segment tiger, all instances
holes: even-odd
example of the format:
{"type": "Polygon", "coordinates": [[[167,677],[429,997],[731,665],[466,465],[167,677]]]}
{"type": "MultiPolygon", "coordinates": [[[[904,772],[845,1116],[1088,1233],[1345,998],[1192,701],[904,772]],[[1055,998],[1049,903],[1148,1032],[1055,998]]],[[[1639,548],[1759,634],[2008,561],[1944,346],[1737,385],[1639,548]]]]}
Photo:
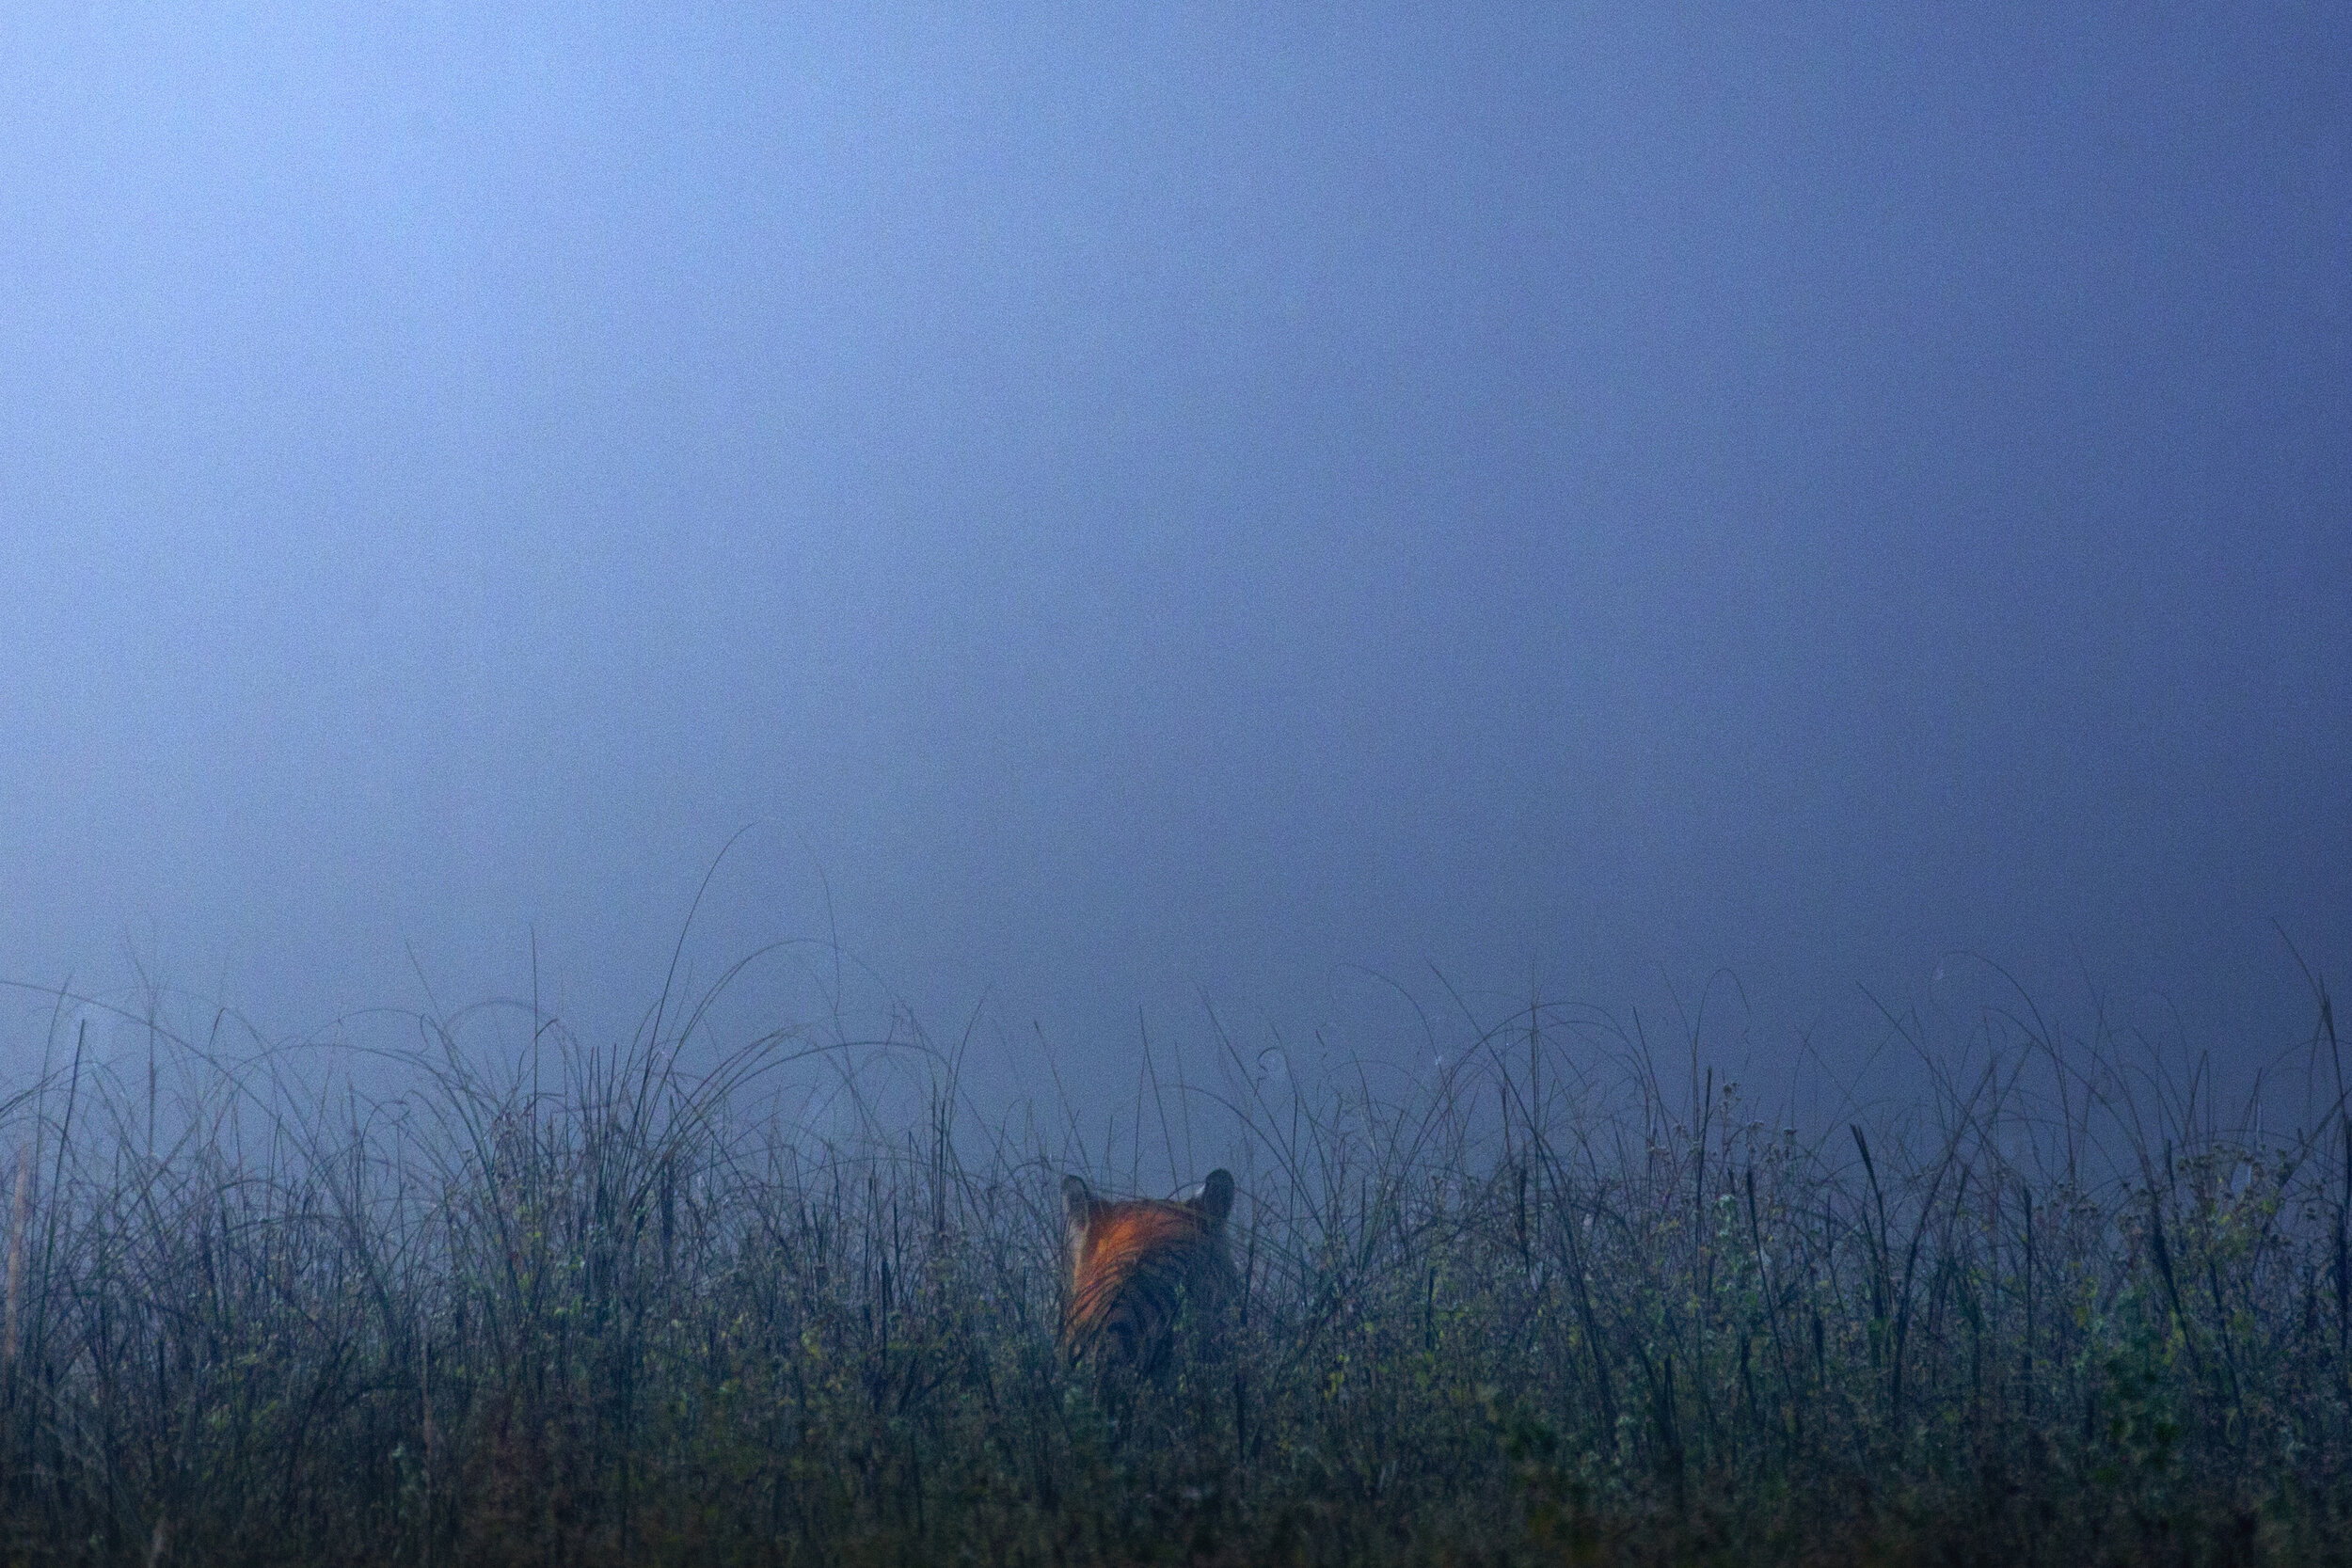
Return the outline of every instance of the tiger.
{"type": "Polygon", "coordinates": [[[1188,1301],[1195,1311],[1212,1319],[1238,1288],[1225,1230],[1236,1190],[1232,1173],[1220,1167],[1193,1188],[1169,1199],[1107,1199],[1097,1196],[1080,1176],[1066,1176],[1063,1182],[1068,1244],[1068,1288],[1060,1340],[1073,1365],[1092,1354],[1098,1366],[1157,1373],[1169,1364],[1181,1306],[1188,1301]]]}

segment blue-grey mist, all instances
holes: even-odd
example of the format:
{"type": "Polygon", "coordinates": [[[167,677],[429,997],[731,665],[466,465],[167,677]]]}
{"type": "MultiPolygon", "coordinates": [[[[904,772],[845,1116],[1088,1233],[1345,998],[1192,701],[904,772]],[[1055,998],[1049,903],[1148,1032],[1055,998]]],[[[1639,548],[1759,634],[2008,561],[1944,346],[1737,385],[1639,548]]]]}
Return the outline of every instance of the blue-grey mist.
{"type": "MultiPolygon", "coordinates": [[[[684,945],[696,987],[767,941],[804,939],[742,979],[729,1027],[822,1014],[838,973],[856,1034],[902,1008],[939,1042],[970,1039],[978,1099],[1063,1093],[1089,1114],[1133,1092],[1144,1037],[1197,1079],[1219,1049],[1366,1059],[1396,1080],[1533,998],[1597,1004],[1680,1052],[1699,1000],[1724,1069],[1834,1093],[1904,1016],[2032,999],[2078,1029],[2110,1019],[2243,1075],[2312,1031],[2305,965],[2343,988],[2352,969],[2352,13],[2338,4],[1046,8],[33,4],[0,16],[0,974],[131,1006],[158,980],[199,1024],[226,1003],[269,1039],[326,1036],[356,1008],[439,1008],[531,990],[590,1041],[625,1040],[659,990],[699,881],[738,829],[684,945]]],[[[0,1069],[21,1086],[61,1015],[33,990],[6,1002],[0,1069]]]]}

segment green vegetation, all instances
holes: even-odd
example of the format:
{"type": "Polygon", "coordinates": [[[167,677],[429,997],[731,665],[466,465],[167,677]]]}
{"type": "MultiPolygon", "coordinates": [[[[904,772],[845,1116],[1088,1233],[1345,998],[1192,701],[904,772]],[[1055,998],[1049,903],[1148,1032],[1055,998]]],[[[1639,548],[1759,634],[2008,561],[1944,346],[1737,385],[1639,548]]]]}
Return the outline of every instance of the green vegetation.
{"type": "MultiPolygon", "coordinates": [[[[2352,1137],[2339,1101],[2318,1131],[2268,1139],[2218,1125],[2204,1099],[2166,1097],[2109,1048],[2024,1022],[1983,1036],[1967,1078],[1943,1073],[1914,1113],[1807,1132],[1761,1120],[1695,1061],[1670,1092],[1651,1055],[1587,1015],[1533,1006],[1406,1095],[1269,1085],[1230,1045],[1216,1092],[1152,1098],[1242,1176],[1232,1236],[1248,1290],[1224,1323],[1187,1324],[1190,1352],[1165,1382],[1098,1385],[1057,1356],[1058,1182],[1077,1146],[984,1123],[964,1104],[954,1053],[771,1037],[690,1074],[698,1029],[651,1024],[635,1049],[600,1054],[537,1020],[517,1066],[485,1075],[430,1022],[395,1094],[321,1087],[269,1055],[232,1062],[162,1038],[143,1073],[101,1073],[63,1037],[51,1073],[9,1101],[0,1158],[8,1258],[0,1388],[0,1560],[154,1563],[2004,1562],[2310,1561],[2352,1556],[2352,1137]],[[929,1074],[906,1127],[850,1095],[849,1135],[780,1114],[776,1085],[820,1068],[850,1086],[874,1051],[929,1074]]],[[[2312,1061],[2331,1069],[2336,1040],[2324,996],[2312,1061]]]]}

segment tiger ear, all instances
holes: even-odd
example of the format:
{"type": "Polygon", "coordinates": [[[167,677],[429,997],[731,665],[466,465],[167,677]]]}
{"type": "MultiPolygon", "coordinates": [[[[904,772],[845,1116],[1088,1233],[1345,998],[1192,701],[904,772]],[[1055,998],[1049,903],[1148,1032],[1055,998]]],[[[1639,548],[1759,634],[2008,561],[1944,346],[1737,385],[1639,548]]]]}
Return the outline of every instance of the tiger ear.
{"type": "Polygon", "coordinates": [[[1210,1173],[1206,1179],[1181,1199],[1206,1216],[1212,1226],[1221,1225],[1230,1213],[1234,1198],[1234,1181],[1229,1170],[1219,1168],[1210,1173]]]}
{"type": "Polygon", "coordinates": [[[1079,1175],[1065,1175],[1062,1184],[1062,1191],[1067,1223],[1073,1232],[1083,1231],[1095,1202],[1092,1193],[1085,1180],[1079,1175]]]}

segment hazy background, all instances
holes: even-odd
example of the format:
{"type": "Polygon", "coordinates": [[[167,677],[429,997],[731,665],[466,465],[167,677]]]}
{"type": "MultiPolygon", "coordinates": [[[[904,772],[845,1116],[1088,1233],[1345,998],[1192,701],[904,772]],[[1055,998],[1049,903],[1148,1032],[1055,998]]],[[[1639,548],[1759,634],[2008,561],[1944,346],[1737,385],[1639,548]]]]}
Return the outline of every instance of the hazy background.
{"type": "MultiPolygon", "coordinates": [[[[123,999],[144,974],[293,1035],[370,1004],[454,1006],[532,983],[590,1039],[624,1038],[656,993],[699,879],[739,827],[687,947],[699,982],[768,939],[839,935],[850,1007],[870,1022],[898,999],[938,1037],[977,1026],[989,1097],[1019,1089],[1049,1049],[1079,1099],[1133,1090],[1140,1022],[1197,1064],[1212,1040],[1204,1000],[1238,1039],[1427,1065],[1408,990],[1458,1035],[1439,972],[1486,1018],[1543,994],[1663,1019],[1708,990],[1728,1052],[1802,1077],[1866,1058],[1888,1005],[1963,1010],[1989,994],[1979,953],[2070,1017],[2109,1012],[2248,1063],[2310,1033],[2313,1007],[2279,927],[2339,987],[2352,972],[2352,19],[2344,6],[1579,6],[1237,15],[1096,7],[958,22],[928,9],[96,5],[0,14],[0,976],[123,999]]],[[[751,975],[743,1016],[798,1017],[825,1003],[829,957],[751,975]]],[[[1,1005],[0,1069],[20,1080],[49,1017],[31,993],[1,1005]]]]}

